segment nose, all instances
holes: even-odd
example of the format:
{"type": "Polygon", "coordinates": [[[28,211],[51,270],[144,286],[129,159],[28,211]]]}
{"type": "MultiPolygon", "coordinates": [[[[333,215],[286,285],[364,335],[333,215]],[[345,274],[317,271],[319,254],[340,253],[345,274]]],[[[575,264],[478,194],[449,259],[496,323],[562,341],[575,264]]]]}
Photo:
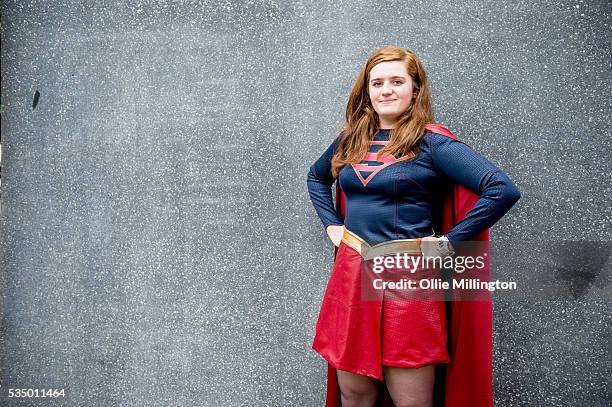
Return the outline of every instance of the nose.
{"type": "Polygon", "coordinates": [[[381,91],[383,95],[387,95],[391,93],[392,92],[392,88],[389,82],[384,82],[382,86],[382,87],[381,91]]]}

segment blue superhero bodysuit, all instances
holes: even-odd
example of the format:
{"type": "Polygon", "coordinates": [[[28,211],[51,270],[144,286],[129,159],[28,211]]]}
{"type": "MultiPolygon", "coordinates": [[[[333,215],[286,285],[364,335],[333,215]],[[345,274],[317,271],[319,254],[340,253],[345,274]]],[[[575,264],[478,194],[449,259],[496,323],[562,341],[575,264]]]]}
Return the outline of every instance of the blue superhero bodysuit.
{"type": "Polygon", "coordinates": [[[444,192],[454,183],[459,183],[479,195],[479,200],[469,213],[446,234],[453,245],[469,240],[494,224],[519,200],[520,194],[517,188],[504,172],[468,146],[445,136],[429,132],[423,136],[416,156],[409,160],[397,160],[389,155],[376,162],[375,154],[389,141],[389,130],[379,130],[370,143],[369,152],[360,164],[343,166],[339,174],[339,183],[346,196],[346,215],[343,222],[333,205],[331,186],[335,180],[331,173],[331,161],[339,139],[335,140],[317,161],[311,166],[307,179],[310,198],[324,226],[342,225],[372,245],[391,240],[429,236],[439,230],[436,220],[444,192]]]}

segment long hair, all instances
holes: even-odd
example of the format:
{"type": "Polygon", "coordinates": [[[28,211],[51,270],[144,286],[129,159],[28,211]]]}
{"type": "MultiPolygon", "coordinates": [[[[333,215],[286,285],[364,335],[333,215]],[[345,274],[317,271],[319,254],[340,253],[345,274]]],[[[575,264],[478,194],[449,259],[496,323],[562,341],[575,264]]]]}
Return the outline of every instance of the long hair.
{"type": "Polygon", "coordinates": [[[371,103],[368,90],[369,76],[373,67],[382,62],[393,61],[405,61],[407,71],[413,82],[415,96],[409,108],[399,118],[394,129],[390,133],[389,143],[378,152],[378,156],[391,155],[398,157],[410,158],[416,154],[416,149],[425,132],[424,125],[435,122],[431,105],[431,92],[423,65],[416,55],[410,50],[393,46],[388,46],[374,51],[368,58],[360,72],[350,94],[346,110],[346,122],[335,153],[332,159],[332,175],[337,177],[342,167],[347,164],[355,164],[361,161],[368,151],[368,141],[372,140],[374,133],[379,129],[379,118],[371,103]]]}

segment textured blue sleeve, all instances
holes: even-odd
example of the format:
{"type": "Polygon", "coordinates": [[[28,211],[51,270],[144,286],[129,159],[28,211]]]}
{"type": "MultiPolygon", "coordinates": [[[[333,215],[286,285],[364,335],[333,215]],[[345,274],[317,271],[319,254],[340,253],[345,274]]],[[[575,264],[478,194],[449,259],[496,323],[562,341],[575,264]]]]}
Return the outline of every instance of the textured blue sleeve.
{"type": "Polygon", "coordinates": [[[462,185],[479,195],[479,199],[464,219],[455,225],[447,234],[448,239],[455,242],[468,241],[486,229],[494,225],[520,198],[520,192],[516,186],[505,173],[484,157],[466,145],[445,136],[435,134],[430,138],[433,162],[436,169],[453,181],[462,185]]]}
{"type": "Polygon", "coordinates": [[[331,225],[342,225],[343,221],[334,207],[331,188],[335,180],[331,171],[331,164],[332,158],[339,141],[338,137],[311,167],[307,177],[307,183],[310,199],[315,209],[325,228],[331,225]]]}

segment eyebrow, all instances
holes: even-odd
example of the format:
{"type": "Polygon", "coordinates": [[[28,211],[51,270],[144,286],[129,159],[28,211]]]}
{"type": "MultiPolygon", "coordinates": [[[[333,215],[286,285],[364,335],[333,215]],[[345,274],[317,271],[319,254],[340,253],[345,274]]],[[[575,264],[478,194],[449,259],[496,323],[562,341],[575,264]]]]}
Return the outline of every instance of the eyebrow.
{"type": "MultiPolygon", "coordinates": [[[[391,79],[399,78],[402,79],[406,79],[406,77],[404,76],[392,76],[391,79]]],[[[383,79],[385,78],[373,78],[369,80],[371,81],[370,82],[383,79]]]]}

